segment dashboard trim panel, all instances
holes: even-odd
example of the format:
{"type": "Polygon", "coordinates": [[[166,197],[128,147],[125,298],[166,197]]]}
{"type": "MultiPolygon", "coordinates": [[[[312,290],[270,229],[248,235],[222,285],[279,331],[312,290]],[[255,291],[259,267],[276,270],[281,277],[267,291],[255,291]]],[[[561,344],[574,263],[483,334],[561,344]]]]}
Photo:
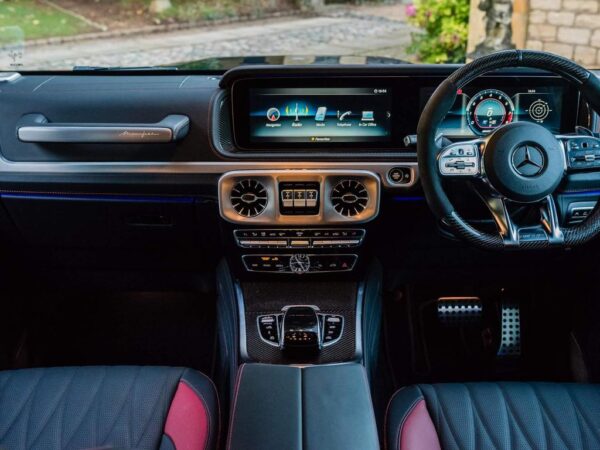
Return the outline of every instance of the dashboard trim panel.
{"type": "Polygon", "coordinates": [[[372,220],[379,214],[380,188],[381,180],[375,173],[363,170],[291,170],[256,171],[234,171],[225,173],[219,180],[219,209],[222,218],[230,222],[251,225],[277,225],[294,226],[325,225],[334,224],[339,225],[364,223],[372,220]],[[313,182],[319,184],[319,209],[317,213],[293,215],[284,214],[281,208],[280,191],[279,184],[288,182],[313,182]],[[247,179],[256,180],[263,185],[267,193],[267,200],[263,210],[258,215],[245,217],[235,211],[230,196],[233,186],[237,183],[247,179]],[[346,179],[358,180],[362,183],[368,192],[367,200],[363,211],[353,216],[345,216],[335,210],[330,197],[333,187],[339,182],[346,179]]]}
{"type": "Polygon", "coordinates": [[[65,162],[13,162],[0,157],[0,178],[2,173],[19,174],[54,174],[59,175],[78,174],[146,174],[150,175],[173,174],[221,174],[232,171],[243,170],[288,170],[292,169],[335,170],[341,171],[348,170],[365,170],[377,174],[384,185],[389,188],[410,188],[416,184],[418,177],[417,162],[365,162],[321,161],[317,162],[295,161],[257,161],[197,162],[176,162],[172,163],[154,162],[65,162]],[[413,176],[410,182],[405,184],[394,184],[389,181],[387,174],[394,167],[406,167],[411,169],[413,176]]]}

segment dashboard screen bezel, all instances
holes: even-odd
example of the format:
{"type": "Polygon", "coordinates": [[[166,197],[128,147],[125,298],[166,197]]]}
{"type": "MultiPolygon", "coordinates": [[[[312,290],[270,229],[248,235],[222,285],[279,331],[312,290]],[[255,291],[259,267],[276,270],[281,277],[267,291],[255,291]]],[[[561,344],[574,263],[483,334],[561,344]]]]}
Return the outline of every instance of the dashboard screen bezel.
{"type": "Polygon", "coordinates": [[[386,77],[343,77],[334,80],[307,78],[242,79],[235,82],[232,87],[232,112],[234,141],[238,147],[244,150],[287,150],[291,149],[311,151],[326,149],[340,150],[357,149],[386,149],[397,148],[401,143],[403,135],[394,120],[396,116],[396,103],[390,79],[386,77]],[[255,142],[251,140],[250,120],[250,93],[255,89],[280,88],[331,88],[362,88],[369,87],[387,89],[390,100],[390,112],[389,137],[385,140],[353,142],[349,141],[339,142],[317,142],[313,143],[301,142],[255,142]]]}
{"type": "MultiPolygon", "coordinates": [[[[321,77],[317,78],[309,76],[279,76],[236,79],[231,87],[231,110],[233,139],[236,149],[243,151],[266,152],[275,151],[316,152],[325,150],[337,153],[362,151],[375,154],[382,152],[409,152],[415,149],[404,146],[403,137],[416,134],[419,117],[427,99],[422,97],[423,92],[428,90],[432,92],[447,77],[436,74],[429,76],[420,74],[418,75],[353,76],[321,77]],[[387,88],[391,96],[391,137],[388,142],[318,142],[309,144],[302,142],[252,142],[250,134],[250,89],[278,88],[345,87],[374,87],[387,88]]],[[[557,86],[563,89],[560,133],[572,132],[577,123],[579,96],[576,88],[556,75],[521,72],[485,75],[469,83],[469,88],[482,88],[507,89],[550,86],[557,86]]]]}

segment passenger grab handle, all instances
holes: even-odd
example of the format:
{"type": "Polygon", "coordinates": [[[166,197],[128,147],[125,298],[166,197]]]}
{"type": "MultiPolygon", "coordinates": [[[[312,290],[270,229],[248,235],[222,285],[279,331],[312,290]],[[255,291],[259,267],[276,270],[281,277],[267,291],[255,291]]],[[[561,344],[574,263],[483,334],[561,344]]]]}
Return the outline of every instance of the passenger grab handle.
{"type": "Polygon", "coordinates": [[[36,143],[104,143],[115,144],[166,143],[181,140],[186,136],[189,130],[189,117],[182,115],[169,115],[159,122],[151,124],[117,123],[50,123],[46,117],[40,114],[31,114],[24,117],[17,129],[17,134],[20,141],[36,143]]]}

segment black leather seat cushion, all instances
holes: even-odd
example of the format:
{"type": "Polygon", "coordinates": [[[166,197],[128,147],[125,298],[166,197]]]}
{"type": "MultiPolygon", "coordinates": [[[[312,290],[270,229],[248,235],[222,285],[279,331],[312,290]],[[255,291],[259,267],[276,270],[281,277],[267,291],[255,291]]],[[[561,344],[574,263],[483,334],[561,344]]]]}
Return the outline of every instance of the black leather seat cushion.
{"type": "Polygon", "coordinates": [[[479,383],[424,385],[411,386],[398,391],[390,402],[386,419],[386,445],[388,450],[432,450],[436,448],[466,450],[553,449],[600,449],[600,385],[545,383],[529,383],[507,382],[503,383],[479,383]]]}
{"type": "Polygon", "coordinates": [[[208,378],[190,369],[159,367],[64,367],[66,368],[32,369],[0,372],[0,448],[9,450],[32,449],[84,449],[107,448],[130,449],[180,449],[188,448],[207,449],[216,448],[218,433],[218,404],[215,389],[208,378]]]}

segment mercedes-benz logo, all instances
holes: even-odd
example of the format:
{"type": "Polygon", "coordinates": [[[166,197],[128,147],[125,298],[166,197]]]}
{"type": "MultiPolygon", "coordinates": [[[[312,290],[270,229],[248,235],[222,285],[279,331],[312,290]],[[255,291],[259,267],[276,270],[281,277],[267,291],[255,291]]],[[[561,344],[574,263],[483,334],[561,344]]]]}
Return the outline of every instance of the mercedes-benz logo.
{"type": "Polygon", "coordinates": [[[545,164],[545,159],[542,150],[532,145],[523,145],[514,149],[512,156],[512,165],[517,173],[525,177],[533,177],[538,175],[543,171],[545,164]]]}

